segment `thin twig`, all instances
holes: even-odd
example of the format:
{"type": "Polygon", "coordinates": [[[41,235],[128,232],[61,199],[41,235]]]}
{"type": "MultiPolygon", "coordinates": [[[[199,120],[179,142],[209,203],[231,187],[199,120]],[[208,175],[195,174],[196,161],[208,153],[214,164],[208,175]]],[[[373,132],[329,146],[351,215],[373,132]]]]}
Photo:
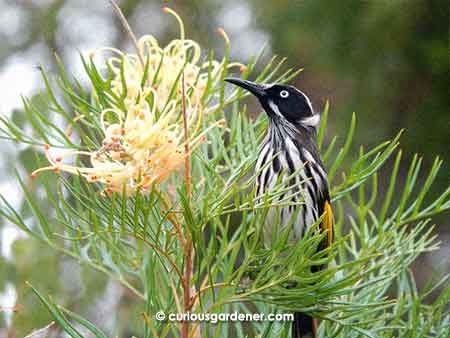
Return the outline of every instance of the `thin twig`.
{"type": "Polygon", "coordinates": [[[178,296],[177,291],[173,282],[169,275],[169,285],[172,290],[172,292],[174,299],[176,307],[178,313],[182,313],[183,311],[181,305],[180,300],[178,296]]]}
{"type": "Polygon", "coordinates": [[[180,224],[176,218],[172,211],[170,211],[171,208],[169,204],[162,195],[161,200],[166,210],[166,217],[173,226],[175,228],[176,234],[180,243],[180,245],[184,246],[185,244],[185,240],[183,236],[182,229],[180,224]]]}
{"type": "Polygon", "coordinates": [[[229,283],[216,283],[218,284],[209,285],[201,288],[196,294],[192,296],[191,303],[194,307],[195,306],[196,300],[201,297],[199,296],[203,293],[211,289],[221,288],[231,286],[229,283]]]}
{"type": "MultiPolygon", "coordinates": [[[[191,292],[190,283],[193,272],[193,247],[192,238],[187,230],[185,234],[184,257],[185,261],[184,272],[184,277],[182,281],[183,285],[184,298],[184,308],[185,312],[190,312],[192,304],[191,301],[191,292]]],[[[188,121],[186,109],[186,101],[185,82],[184,71],[183,69],[182,78],[182,102],[183,122],[185,141],[185,182],[188,205],[190,205],[191,199],[191,190],[190,155],[189,140],[188,121]]],[[[189,321],[183,321],[181,327],[181,334],[182,338],[189,338],[189,321]]]]}
{"type": "Polygon", "coordinates": [[[138,41],[129,24],[122,11],[115,1],[114,0],[110,0],[111,6],[112,4],[113,9],[120,20],[122,24],[122,25],[128,34],[134,45],[137,51],[138,57],[143,68],[145,68],[145,64],[144,59],[140,50],[139,47],[138,41]]]}
{"type": "MultiPolygon", "coordinates": [[[[192,259],[192,240],[188,239],[185,249],[185,271],[183,281],[183,288],[184,298],[183,296],[184,304],[184,309],[185,313],[190,312],[191,306],[192,305],[191,300],[191,294],[190,281],[192,277],[193,262],[192,259]]],[[[189,334],[189,321],[183,321],[182,323],[181,334],[182,338],[188,338],[189,334]]]]}
{"type": "Polygon", "coordinates": [[[135,237],[141,240],[146,244],[166,258],[176,273],[181,279],[183,276],[177,265],[175,263],[171,258],[169,254],[157,246],[149,242],[142,237],[138,234],[135,237]]]}
{"type": "Polygon", "coordinates": [[[103,266],[92,262],[92,260],[86,259],[82,257],[77,255],[69,250],[62,248],[50,241],[40,238],[41,240],[54,249],[66,255],[75,259],[79,262],[83,263],[103,273],[113,280],[117,281],[129,290],[139,298],[143,300],[147,300],[146,299],[145,295],[132,285],[120,275],[116,275],[109,270],[103,266]]]}
{"type": "Polygon", "coordinates": [[[155,328],[152,323],[152,321],[147,314],[148,313],[143,312],[142,315],[142,316],[144,320],[147,324],[149,328],[152,332],[153,336],[157,337],[158,335],[158,334],[155,329],[155,328]]]}
{"type": "Polygon", "coordinates": [[[182,78],[182,103],[183,119],[183,123],[185,142],[184,149],[185,147],[185,178],[186,192],[189,203],[191,199],[191,184],[190,161],[190,151],[189,140],[188,119],[186,109],[186,101],[185,82],[184,71],[183,69],[182,78]]]}

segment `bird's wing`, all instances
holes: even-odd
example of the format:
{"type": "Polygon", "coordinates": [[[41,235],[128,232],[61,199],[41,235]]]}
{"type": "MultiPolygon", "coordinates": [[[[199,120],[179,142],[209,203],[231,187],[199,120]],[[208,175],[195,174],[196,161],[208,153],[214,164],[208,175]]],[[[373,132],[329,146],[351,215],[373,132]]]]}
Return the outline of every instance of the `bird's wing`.
{"type": "Polygon", "coordinates": [[[330,203],[327,199],[324,203],[324,213],[323,218],[321,223],[321,227],[322,231],[326,232],[327,235],[325,248],[331,246],[333,239],[334,224],[334,220],[333,211],[330,203]]]}

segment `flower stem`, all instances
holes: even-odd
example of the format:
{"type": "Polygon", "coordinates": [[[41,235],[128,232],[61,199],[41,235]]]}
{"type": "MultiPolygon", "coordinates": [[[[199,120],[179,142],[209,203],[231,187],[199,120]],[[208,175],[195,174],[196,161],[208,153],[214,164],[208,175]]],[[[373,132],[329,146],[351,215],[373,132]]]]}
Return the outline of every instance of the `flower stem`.
{"type": "MultiPolygon", "coordinates": [[[[191,297],[191,282],[193,270],[193,249],[192,238],[186,226],[184,250],[184,258],[185,264],[184,269],[183,288],[184,298],[183,296],[184,304],[184,309],[185,313],[190,312],[192,306],[191,297]]],[[[185,84],[184,71],[183,69],[182,78],[182,103],[183,123],[185,142],[185,181],[186,193],[189,206],[191,201],[191,178],[189,137],[188,120],[186,109],[186,99],[185,84]]],[[[182,338],[189,338],[189,321],[182,321],[181,334],[182,338]]]]}
{"type": "Polygon", "coordinates": [[[112,4],[113,9],[120,20],[124,28],[128,34],[134,45],[137,51],[137,54],[141,64],[143,68],[145,68],[145,64],[141,51],[139,47],[138,41],[129,24],[123,13],[120,8],[114,0],[110,0],[111,6],[112,4]]]}
{"type": "Polygon", "coordinates": [[[183,123],[185,142],[185,178],[186,192],[189,203],[191,199],[191,184],[190,161],[190,149],[189,140],[188,119],[186,109],[185,81],[184,75],[184,71],[183,69],[182,78],[182,103],[183,119],[183,123]]]}

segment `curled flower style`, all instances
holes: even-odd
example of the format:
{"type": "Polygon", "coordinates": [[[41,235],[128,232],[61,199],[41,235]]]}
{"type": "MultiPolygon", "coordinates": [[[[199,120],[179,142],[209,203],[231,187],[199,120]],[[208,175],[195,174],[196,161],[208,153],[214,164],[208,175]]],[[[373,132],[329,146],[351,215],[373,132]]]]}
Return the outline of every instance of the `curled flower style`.
{"type": "MultiPolygon", "coordinates": [[[[153,36],[145,35],[137,41],[137,54],[123,52],[113,48],[103,48],[91,54],[91,60],[100,53],[112,53],[100,70],[109,86],[102,93],[98,87],[91,93],[95,100],[101,95],[109,98],[110,106],[103,110],[98,118],[104,138],[100,148],[90,151],[70,151],[54,159],[49,153],[49,147],[45,146],[45,153],[51,165],[34,171],[32,177],[45,170],[62,171],[83,176],[90,182],[98,182],[104,184],[107,191],[119,192],[125,190],[129,194],[137,190],[146,191],[152,184],[160,183],[181,166],[188,155],[185,151],[186,147],[192,150],[205,139],[205,134],[213,127],[223,124],[223,119],[202,130],[202,117],[207,110],[204,106],[205,97],[210,98],[212,94],[206,90],[213,87],[221,78],[221,73],[228,67],[237,66],[242,68],[241,64],[227,64],[223,61],[210,60],[206,63],[200,63],[201,53],[200,47],[195,41],[184,39],[184,28],[181,20],[176,13],[169,9],[164,9],[177,18],[180,24],[181,38],[170,42],[166,47],[162,48],[153,36]],[[75,155],[88,156],[91,167],[73,165],[64,163],[63,158],[75,155]],[[185,109],[189,131],[187,140],[183,128],[183,109],[185,109]]],[[[72,123],[84,118],[77,116],[72,123]]]]}

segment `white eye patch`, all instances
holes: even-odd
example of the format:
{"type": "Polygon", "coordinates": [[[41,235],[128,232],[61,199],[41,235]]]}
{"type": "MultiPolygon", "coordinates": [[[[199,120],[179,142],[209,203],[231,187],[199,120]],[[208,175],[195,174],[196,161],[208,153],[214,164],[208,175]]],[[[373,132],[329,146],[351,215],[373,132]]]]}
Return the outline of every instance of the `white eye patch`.
{"type": "Polygon", "coordinates": [[[283,98],[287,98],[289,96],[289,92],[287,90],[283,90],[280,92],[280,96],[283,98]]]}
{"type": "Polygon", "coordinates": [[[301,121],[302,124],[313,127],[317,127],[319,125],[320,121],[320,116],[319,114],[315,114],[311,116],[303,119],[301,121]]]}

